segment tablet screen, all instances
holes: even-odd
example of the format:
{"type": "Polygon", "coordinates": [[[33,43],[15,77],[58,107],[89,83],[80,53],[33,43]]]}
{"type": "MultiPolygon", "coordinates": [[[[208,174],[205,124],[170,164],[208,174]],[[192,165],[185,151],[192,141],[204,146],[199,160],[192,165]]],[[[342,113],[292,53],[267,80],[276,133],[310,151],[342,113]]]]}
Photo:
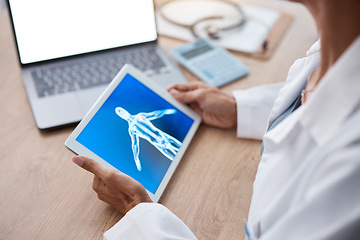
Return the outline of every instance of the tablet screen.
{"type": "Polygon", "coordinates": [[[139,182],[149,191],[154,194],[158,188],[164,176],[175,157],[183,141],[194,122],[194,120],[165,100],[146,86],[137,80],[130,74],[126,74],[123,79],[100,108],[76,139],[80,143],[114,167],[120,171],[130,176],[139,182]]]}

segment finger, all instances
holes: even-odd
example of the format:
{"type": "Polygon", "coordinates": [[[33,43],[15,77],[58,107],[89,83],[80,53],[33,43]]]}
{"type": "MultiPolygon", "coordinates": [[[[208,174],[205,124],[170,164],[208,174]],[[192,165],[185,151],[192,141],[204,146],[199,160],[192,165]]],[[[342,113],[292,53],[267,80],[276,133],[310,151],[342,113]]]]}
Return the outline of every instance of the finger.
{"type": "Polygon", "coordinates": [[[173,89],[183,92],[184,91],[191,91],[200,88],[209,86],[202,82],[192,82],[190,83],[180,83],[174,84],[167,88],[168,91],[171,91],[173,89]]]}
{"type": "Polygon", "coordinates": [[[100,165],[99,163],[92,159],[82,156],[76,156],[73,158],[73,162],[84,169],[100,177],[101,178],[105,175],[106,171],[106,168],[100,165]]]}
{"type": "Polygon", "coordinates": [[[204,93],[204,89],[200,88],[201,89],[196,89],[191,91],[183,92],[178,91],[175,89],[170,90],[170,92],[174,98],[180,102],[187,104],[194,102],[198,102],[200,103],[202,99],[204,93]]]}
{"type": "Polygon", "coordinates": [[[176,83],[178,84],[174,84],[167,88],[168,91],[172,90],[170,89],[175,89],[179,91],[187,91],[187,90],[196,88],[196,86],[192,83],[176,83]]]}

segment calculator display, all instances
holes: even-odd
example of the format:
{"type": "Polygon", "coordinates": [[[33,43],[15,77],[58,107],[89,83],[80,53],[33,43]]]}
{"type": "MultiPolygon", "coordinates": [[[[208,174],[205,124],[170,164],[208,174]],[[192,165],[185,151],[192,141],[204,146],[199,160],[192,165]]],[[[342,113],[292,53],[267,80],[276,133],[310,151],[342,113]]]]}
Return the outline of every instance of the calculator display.
{"type": "Polygon", "coordinates": [[[212,49],[212,47],[208,45],[203,45],[201,46],[196,48],[192,50],[182,53],[182,56],[187,59],[190,59],[199,55],[208,51],[212,49]]]}

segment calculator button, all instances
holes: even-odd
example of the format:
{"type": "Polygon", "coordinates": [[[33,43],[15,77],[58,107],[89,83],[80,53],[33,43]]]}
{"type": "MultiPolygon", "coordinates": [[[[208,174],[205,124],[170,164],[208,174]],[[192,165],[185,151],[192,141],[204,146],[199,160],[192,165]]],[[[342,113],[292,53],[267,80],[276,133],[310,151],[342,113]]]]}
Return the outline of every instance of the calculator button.
{"type": "Polygon", "coordinates": [[[213,44],[210,39],[204,39],[202,45],[197,45],[193,43],[188,43],[184,46],[180,47],[172,52],[175,58],[186,67],[199,78],[205,82],[212,85],[217,86],[221,86],[232,81],[237,79],[247,74],[249,69],[245,66],[233,56],[222,48],[218,46],[213,44]],[[202,46],[207,45],[211,46],[209,50],[203,51],[202,46]],[[191,57],[186,58],[184,54],[185,53],[192,53],[191,57]]]}
{"type": "Polygon", "coordinates": [[[202,71],[206,76],[210,78],[214,78],[214,76],[210,71],[206,70],[202,70],[202,71]]]}

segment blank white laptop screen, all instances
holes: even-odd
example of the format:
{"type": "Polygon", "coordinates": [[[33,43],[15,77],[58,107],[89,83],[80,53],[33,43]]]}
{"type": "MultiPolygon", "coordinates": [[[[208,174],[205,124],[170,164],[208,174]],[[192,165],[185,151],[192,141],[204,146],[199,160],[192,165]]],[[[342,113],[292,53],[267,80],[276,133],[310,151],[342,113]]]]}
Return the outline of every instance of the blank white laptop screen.
{"type": "Polygon", "coordinates": [[[153,1],[151,0],[45,0],[9,0],[13,18],[14,26],[19,50],[21,63],[25,64],[101,50],[156,40],[157,37],[153,1]]]}

